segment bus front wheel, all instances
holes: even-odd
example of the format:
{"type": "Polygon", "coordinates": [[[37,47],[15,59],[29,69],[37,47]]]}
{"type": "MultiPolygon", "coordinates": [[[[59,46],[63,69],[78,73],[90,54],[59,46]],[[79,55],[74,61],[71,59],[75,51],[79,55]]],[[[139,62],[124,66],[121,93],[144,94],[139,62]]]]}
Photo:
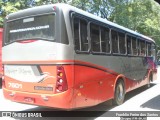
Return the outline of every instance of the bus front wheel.
{"type": "Polygon", "coordinates": [[[116,105],[121,105],[124,101],[125,95],[124,82],[121,80],[117,82],[114,95],[113,104],[116,105]]]}

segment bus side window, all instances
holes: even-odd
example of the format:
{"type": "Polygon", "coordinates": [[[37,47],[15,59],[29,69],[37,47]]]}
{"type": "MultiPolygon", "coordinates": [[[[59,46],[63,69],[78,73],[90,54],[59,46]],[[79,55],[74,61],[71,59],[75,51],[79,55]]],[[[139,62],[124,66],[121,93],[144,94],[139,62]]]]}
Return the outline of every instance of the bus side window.
{"type": "Polygon", "coordinates": [[[119,31],[118,35],[119,39],[119,46],[120,54],[125,54],[126,52],[125,38],[125,34],[124,33],[120,33],[119,31]]]}
{"type": "Polygon", "coordinates": [[[138,42],[140,43],[140,56],[145,56],[145,50],[146,52],[145,47],[145,41],[140,40],[142,41],[138,42]]]}
{"type": "Polygon", "coordinates": [[[136,55],[134,56],[138,55],[137,40],[135,37],[132,37],[132,45],[133,55],[136,55]]]}
{"type": "Polygon", "coordinates": [[[151,56],[151,43],[147,43],[147,56],[151,56]]]}
{"type": "Polygon", "coordinates": [[[92,51],[95,52],[101,52],[101,47],[100,34],[100,30],[98,25],[93,24],[92,23],[90,27],[91,35],[91,39],[92,51]]]}
{"type": "Polygon", "coordinates": [[[80,23],[80,31],[81,45],[81,51],[88,51],[89,47],[89,43],[87,37],[87,21],[86,20],[82,20],[81,18],[80,23]]]}
{"type": "Polygon", "coordinates": [[[110,45],[109,32],[110,32],[109,28],[101,27],[101,44],[102,52],[105,53],[110,53],[110,45]]]}
{"type": "Polygon", "coordinates": [[[127,54],[130,55],[132,54],[132,48],[131,43],[132,39],[131,41],[131,36],[128,36],[127,34],[127,54]]]}
{"type": "Polygon", "coordinates": [[[81,49],[81,42],[79,38],[79,29],[80,23],[78,18],[74,18],[74,33],[75,47],[76,52],[77,51],[81,51],[80,47],[81,49]]]}
{"type": "Polygon", "coordinates": [[[118,37],[118,33],[116,31],[112,30],[111,29],[111,33],[112,43],[112,52],[115,53],[119,53],[118,44],[119,44],[118,37]]]}

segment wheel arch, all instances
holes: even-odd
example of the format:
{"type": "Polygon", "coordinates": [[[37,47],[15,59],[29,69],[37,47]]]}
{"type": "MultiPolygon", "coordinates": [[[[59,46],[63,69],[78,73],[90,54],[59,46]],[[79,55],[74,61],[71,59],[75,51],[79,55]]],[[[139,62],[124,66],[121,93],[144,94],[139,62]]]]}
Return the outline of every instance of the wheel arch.
{"type": "Polygon", "coordinates": [[[121,74],[117,76],[115,81],[114,84],[114,90],[113,90],[115,94],[115,92],[116,86],[119,81],[122,81],[124,85],[124,89],[126,94],[126,79],[124,75],[122,74],[121,74]]]}

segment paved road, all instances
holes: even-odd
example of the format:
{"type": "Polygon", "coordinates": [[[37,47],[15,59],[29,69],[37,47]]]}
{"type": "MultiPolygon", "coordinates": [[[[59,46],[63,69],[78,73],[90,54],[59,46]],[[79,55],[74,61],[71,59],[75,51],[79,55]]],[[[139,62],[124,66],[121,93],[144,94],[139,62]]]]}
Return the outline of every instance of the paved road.
{"type": "MultiPolygon", "coordinates": [[[[104,119],[103,117],[106,116],[108,116],[108,111],[154,111],[160,111],[160,66],[158,69],[158,79],[154,82],[152,84],[150,88],[148,89],[147,89],[144,87],[137,89],[126,94],[126,98],[124,104],[123,104],[119,106],[113,106],[109,105],[109,102],[98,105],[97,106],[83,109],[76,111],[104,111],[102,112],[97,113],[96,117],[89,117],[87,118],[88,120],[95,119],[95,120],[104,119]]],[[[0,89],[0,97],[1,95],[0,104],[0,111],[58,111],[55,109],[47,108],[35,106],[33,105],[29,105],[13,102],[9,101],[4,98],[2,93],[2,89],[0,89]]],[[[147,120],[160,120],[160,118],[153,117],[155,118],[149,117],[151,118],[147,118],[147,120]]],[[[105,120],[111,120],[111,118],[107,117],[105,117],[105,120]]],[[[113,119],[116,120],[120,120],[119,116],[113,119]]],[[[64,118],[55,118],[63,120],[64,118]]],[[[69,120],[71,118],[65,118],[69,120]]],[[[6,119],[2,118],[5,120],[8,120],[6,119]]],[[[41,120],[40,118],[37,120],[41,120]]],[[[77,118],[75,119],[79,119],[81,118],[77,118]]],[[[1,117],[0,120],[2,119],[1,117]]],[[[47,120],[47,118],[45,119],[47,120]]]]}

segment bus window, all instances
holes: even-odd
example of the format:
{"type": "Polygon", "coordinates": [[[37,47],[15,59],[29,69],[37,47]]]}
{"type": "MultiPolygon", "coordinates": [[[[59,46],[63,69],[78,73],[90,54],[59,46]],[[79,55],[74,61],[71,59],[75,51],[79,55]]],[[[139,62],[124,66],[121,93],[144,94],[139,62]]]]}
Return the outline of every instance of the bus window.
{"type": "Polygon", "coordinates": [[[119,53],[118,46],[119,42],[118,44],[118,35],[116,31],[112,30],[111,32],[112,42],[112,52],[115,53],[119,53]]]}
{"type": "Polygon", "coordinates": [[[48,40],[57,42],[59,42],[55,40],[55,14],[50,14],[48,15],[43,15],[35,16],[28,18],[27,17],[22,19],[18,19],[13,21],[9,21],[7,25],[7,31],[8,36],[5,41],[6,44],[17,41],[22,40],[31,40],[35,39],[48,40]]]}
{"type": "Polygon", "coordinates": [[[87,21],[85,20],[80,20],[80,31],[81,45],[81,51],[88,51],[89,45],[87,37],[87,21]]]}
{"type": "Polygon", "coordinates": [[[91,24],[91,30],[90,28],[91,33],[91,37],[92,51],[95,52],[101,52],[100,47],[101,43],[100,45],[100,33],[99,26],[94,24],[91,24]]]}
{"type": "Polygon", "coordinates": [[[124,33],[120,33],[119,31],[118,35],[119,39],[119,46],[120,54],[125,54],[126,52],[125,39],[125,34],[124,33]]]}
{"type": "Polygon", "coordinates": [[[79,39],[79,27],[80,23],[79,25],[79,19],[78,18],[74,18],[74,35],[75,45],[75,49],[76,51],[80,51],[80,49],[81,47],[80,48],[81,43],[79,39]]]}
{"type": "Polygon", "coordinates": [[[132,53],[131,40],[132,42],[131,38],[132,37],[127,35],[127,54],[131,55],[132,53]]]}
{"type": "Polygon", "coordinates": [[[137,39],[134,37],[132,37],[132,45],[133,55],[136,55],[134,56],[138,55],[137,43],[137,39]]]}
{"type": "Polygon", "coordinates": [[[88,44],[87,35],[87,21],[82,19],[76,18],[75,16],[74,21],[74,25],[73,23],[74,27],[74,34],[75,46],[75,50],[78,51],[88,51],[88,46],[89,48],[88,44]]]}
{"type": "Polygon", "coordinates": [[[140,46],[140,56],[145,56],[145,41],[140,40],[142,41],[139,42],[140,46]]]}
{"type": "Polygon", "coordinates": [[[109,32],[109,28],[101,27],[101,42],[102,52],[110,53],[110,45],[109,32]]]}
{"type": "Polygon", "coordinates": [[[147,56],[151,56],[151,43],[147,43],[147,56]]]}

